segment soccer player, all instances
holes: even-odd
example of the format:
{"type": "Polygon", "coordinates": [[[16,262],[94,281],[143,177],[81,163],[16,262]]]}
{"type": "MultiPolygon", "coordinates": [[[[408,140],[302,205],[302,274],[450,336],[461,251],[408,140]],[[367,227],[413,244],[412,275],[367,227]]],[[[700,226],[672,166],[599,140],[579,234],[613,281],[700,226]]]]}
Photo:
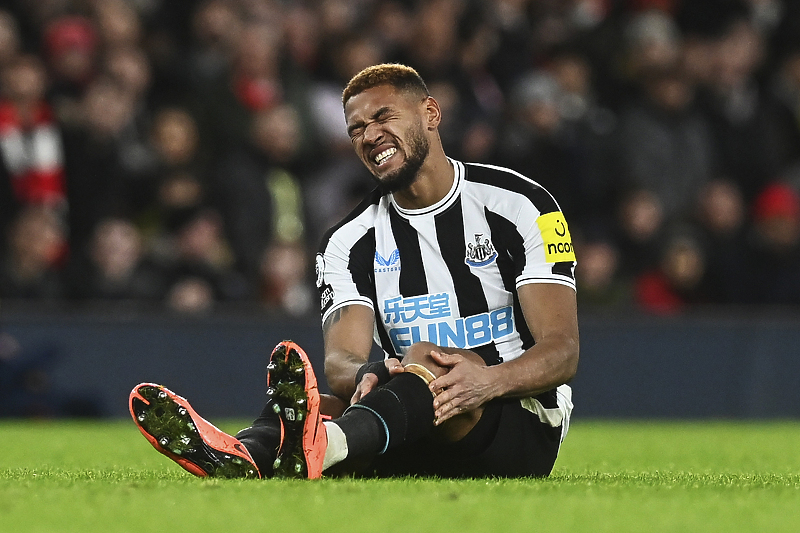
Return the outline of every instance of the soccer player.
{"type": "Polygon", "coordinates": [[[572,406],[569,382],[576,372],[579,347],[574,275],[575,257],[566,221],[553,197],[536,182],[507,168],[459,162],[445,156],[438,131],[442,111],[416,71],[400,64],[372,65],[352,78],[342,94],[346,124],[355,152],[379,185],[348,217],[325,234],[316,261],[325,346],[325,373],[334,397],[321,397],[307,355],[294,342],[284,341],[273,350],[267,370],[268,404],[253,425],[233,437],[222,432],[200,417],[184,399],[158,384],[141,384],[132,391],[130,410],[141,431],[156,448],[196,475],[234,477],[290,476],[316,478],[324,472],[382,476],[403,475],[435,475],[447,477],[506,476],[545,476],[550,473],[568,428],[572,406]],[[374,340],[386,352],[384,361],[367,362],[374,340]]]}

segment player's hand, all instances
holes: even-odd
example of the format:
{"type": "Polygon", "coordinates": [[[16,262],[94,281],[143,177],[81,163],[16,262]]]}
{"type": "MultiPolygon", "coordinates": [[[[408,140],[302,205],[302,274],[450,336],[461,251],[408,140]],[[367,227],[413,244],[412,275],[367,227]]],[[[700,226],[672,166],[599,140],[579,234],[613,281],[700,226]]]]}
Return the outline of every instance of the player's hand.
{"type": "Polygon", "coordinates": [[[434,424],[439,425],[456,415],[475,409],[493,398],[494,386],[490,367],[483,366],[469,360],[458,354],[449,354],[432,351],[431,356],[440,365],[450,369],[447,373],[431,382],[429,386],[431,390],[436,396],[433,401],[435,413],[434,424]]]}
{"type": "MultiPolygon", "coordinates": [[[[366,372],[357,386],[355,392],[351,398],[350,403],[351,405],[356,403],[374,389],[378,384],[378,378],[374,373],[366,372]]],[[[383,361],[392,377],[393,376],[403,372],[403,367],[399,360],[395,358],[390,358],[383,361]]]]}

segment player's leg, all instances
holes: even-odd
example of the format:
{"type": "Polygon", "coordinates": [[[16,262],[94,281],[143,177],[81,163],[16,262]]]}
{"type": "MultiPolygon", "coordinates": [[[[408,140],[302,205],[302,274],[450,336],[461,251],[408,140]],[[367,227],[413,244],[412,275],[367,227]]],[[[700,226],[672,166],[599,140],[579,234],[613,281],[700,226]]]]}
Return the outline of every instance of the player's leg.
{"type": "MultiPolygon", "coordinates": [[[[433,427],[432,394],[428,388],[430,377],[419,371],[400,374],[347,410],[341,418],[323,423],[321,401],[313,369],[304,351],[294,343],[287,341],[279,344],[272,353],[267,375],[269,401],[254,425],[233,437],[222,432],[200,417],[184,399],[159,386],[146,384],[137,387],[131,397],[131,412],[141,431],[157,449],[196,475],[237,477],[260,472],[265,478],[274,474],[282,476],[317,478],[327,468],[347,459],[361,461],[426,437],[433,427]],[[240,461],[246,462],[245,473],[231,468],[230,464],[238,465],[240,461]]],[[[447,370],[437,366],[427,354],[436,346],[423,343],[412,348],[404,362],[424,367],[434,375],[441,375],[447,370]]],[[[456,432],[468,432],[480,416],[467,415],[449,425],[456,432]]]]}
{"type": "Polygon", "coordinates": [[[550,475],[562,443],[568,431],[572,411],[571,390],[569,386],[563,385],[532,398],[518,399],[497,399],[487,407],[488,424],[475,427],[475,442],[481,445],[472,450],[464,450],[460,462],[456,456],[447,457],[445,461],[449,463],[451,471],[460,467],[467,476],[526,477],[541,477],[550,475]],[[468,464],[466,472],[462,468],[468,464]]]}
{"type": "MultiPolygon", "coordinates": [[[[276,474],[286,476],[319,477],[322,471],[334,466],[360,465],[384,453],[389,461],[394,454],[410,456],[408,473],[454,476],[542,476],[550,472],[568,423],[572,404],[565,395],[546,394],[527,400],[497,400],[480,409],[452,420],[433,431],[433,397],[428,387],[431,377],[419,368],[394,376],[387,384],[371,392],[337,419],[324,421],[315,407],[320,401],[312,368],[304,352],[295,343],[282,343],[274,352],[268,375],[273,412],[279,416],[283,430],[276,462],[276,474]],[[422,462],[426,463],[425,469],[414,468],[422,462]]],[[[448,369],[439,367],[428,355],[433,345],[423,343],[414,346],[404,359],[404,365],[420,364],[434,376],[443,375],[448,369]]]]}
{"type": "MultiPolygon", "coordinates": [[[[273,352],[267,371],[267,380],[269,401],[259,424],[270,424],[276,415],[280,423],[281,437],[272,469],[276,476],[319,478],[324,470],[348,458],[371,457],[388,445],[389,436],[386,419],[396,435],[405,429],[397,412],[397,405],[374,405],[375,409],[359,407],[334,420],[322,415],[321,408],[324,402],[330,411],[343,410],[344,404],[333,397],[323,398],[319,394],[313,368],[304,351],[294,343],[287,341],[279,344],[273,352]]],[[[432,425],[432,396],[424,382],[412,374],[396,376],[390,384],[410,382],[418,397],[425,399],[418,406],[413,399],[400,402],[399,410],[420,411],[419,406],[431,411],[426,427],[432,425]]],[[[252,427],[242,437],[250,449],[252,440],[259,440],[265,449],[271,448],[264,438],[252,434],[252,427]]],[[[393,396],[406,397],[402,387],[391,386],[393,396]]],[[[367,396],[380,396],[376,390],[367,396]]],[[[266,435],[263,429],[255,428],[262,435],[266,435]]]]}
{"type": "MultiPolygon", "coordinates": [[[[485,367],[485,361],[474,352],[440,347],[428,342],[421,342],[413,345],[402,361],[407,371],[417,372],[427,383],[431,381],[430,377],[439,377],[447,373],[449,369],[441,366],[434,360],[430,354],[433,350],[441,352],[457,353],[477,364],[485,367]],[[425,370],[419,371],[419,365],[430,371],[430,375],[425,379],[425,370]]],[[[449,442],[456,442],[465,437],[479,421],[484,411],[483,406],[454,416],[440,425],[433,428],[433,437],[449,442]]]]}
{"type": "MultiPolygon", "coordinates": [[[[428,437],[433,430],[433,395],[427,386],[434,378],[446,374],[448,369],[438,365],[430,355],[431,350],[442,350],[432,343],[417,343],[405,354],[403,361],[406,371],[393,377],[389,382],[371,392],[346,410],[342,417],[326,423],[329,437],[329,449],[323,466],[327,468],[341,461],[348,461],[344,464],[361,467],[378,456],[428,437]]],[[[484,409],[480,408],[453,418],[435,429],[436,438],[451,441],[458,440],[470,431],[480,418],[484,409]]]]}
{"type": "Polygon", "coordinates": [[[254,425],[237,435],[253,454],[263,473],[281,476],[315,478],[321,476],[322,471],[347,459],[358,463],[385,451],[419,439],[428,433],[433,426],[433,397],[427,386],[428,381],[410,372],[397,375],[388,383],[372,392],[356,405],[349,407],[342,416],[334,420],[325,420],[321,413],[322,398],[319,394],[313,369],[304,351],[293,342],[280,343],[273,352],[267,372],[267,380],[269,401],[264,411],[254,425]],[[271,468],[266,464],[277,443],[276,418],[280,429],[280,442],[271,468]]]}
{"type": "Polygon", "coordinates": [[[260,474],[254,459],[240,441],[217,428],[197,414],[185,398],[179,396],[163,386],[150,383],[143,383],[134,387],[129,400],[129,409],[134,421],[141,432],[156,449],[177,463],[186,470],[200,477],[248,477],[259,478],[260,474]]]}
{"type": "Polygon", "coordinates": [[[376,458],[364,473],[380,477],[415,475],[427,475],[451,478],[476,477],[540,477],[549,475],[557,458],[561,443],[567,432],[572,407],[568,386],[562,386],[556,391],[549,391],[534,398],[522,399],[495,399],[486,404],[482,417],[469,433],[457,442],[443,442],[432,435],[410,446],[394,450],[376,458]]]}
{"type": "MultiPolygon", "coordinates": [[[[375,459],[368,470],[378,475],[437,475],[447,477],[501,476],[506,477],[545,476],[550,473],[567,430],[572,408],[569,386],[562,386],[557,390],[549,391],[534,398],[521,399],[497,399],[476,410],[461,414],[415,439],[405,439],[405,446],[387,446],[375,459]]],[[[407,375],[410,365],[423,365],[422,369],[412,367],[425,384],[447,372],[446,368],[439,367],[429,355],[431,350],[442,350],[428,343],[420,343],[413,346],[402,362],[407,370],[402,376],[407,375]]],[[[426,420],[424,416],[417,416],[416,424],[432,424],[432,419],[426,420]]],[[[482,364],[475,354],[459,351],[462,355],[482,364]]],[[[397,383],[395,378],[384,386],[390,388],[397,383]]],[[[371,393],[362,402],[369,404],[371,393]]],[[[419,396],[423,396],[423,391],[416,389],[419,396]]]]}
{"type": "MultiPolygon", "coordinates": [[[[273,466],[281,446],[283,431],[283,423],[275,408],[277,396],[269,397],[259,417],[254,420],[250,426],[239,431],[235,436],[249,451],[263,477],[273,477],[273,466]]],[[[348,405],[333,395],[320,394],[320,406],[319,410],[323,419],[335,418],[340,416],[348,405]]]]}
{"type": "Polygon", "coordinates": [[[320,477],[320,466],[312,460],[312,472],[305,465],[306,459],[303,454],[304,434],[315,431],[325,412],[338,417],[346,406],[339,398],[318,394],[313,370],[304,352],[294,343],[285,340],[273,350],[267,372],[268,400],[260,416],[247,428],[232,436],[220,430],[199,415],[186,400],[161,385],[143,383],[134,388],[130,396],[130,412],[140,431],[155,448],[188,471],[200,477],[271,477],[276,458],[280,458],[284,465],[277,473],[283,475],[320,477]],[[292,463],[292,470],[298,462],[287,461],[291,456],[300,454],[300,472],[286,470],[286,465],[292,463]],[[309,420],[309,414],[313,414],[315,422],[309,420]]]}
{"type": "Polygon", "coordinates": [[[290,341],[283,341],[273,350],[267,369],[267,395],[269,399],[262,417],[268,420],[270,409],[280,425],[280,439],[272,466],[274,475],[285,477],[298,477],[317,478],[321,476],[324,455],[327,447],[327,436],[323,423],[324,417],[320,409],[322,400],[318,390],[316,378],[310,361],[302,348],[290,341]]]}

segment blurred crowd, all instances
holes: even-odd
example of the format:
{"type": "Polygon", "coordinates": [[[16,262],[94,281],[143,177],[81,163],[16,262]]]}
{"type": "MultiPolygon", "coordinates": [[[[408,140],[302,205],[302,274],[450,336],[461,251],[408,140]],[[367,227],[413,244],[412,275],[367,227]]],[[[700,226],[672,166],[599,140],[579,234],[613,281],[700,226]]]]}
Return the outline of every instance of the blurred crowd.
{"type": "Polygon", "coordinates": [[[73,307],[98,303],[156,306],[178,312],[204,312],[236,304],[296,316],[314,314],[313,256],[322,234],[375,185],[354,154],[345,131],[340,97],[345,81],[365,66],[390,60],[408,64],[419,70],[443,109],[442,139],[451,158],[509,166],[541,183],[555,195],[570,222],[579,264],[577,273],[581,309],[675,313],[705,305],[800,305],[800,2],[766,0],[6,0],[0,16],[0,300],[73,307]]]}

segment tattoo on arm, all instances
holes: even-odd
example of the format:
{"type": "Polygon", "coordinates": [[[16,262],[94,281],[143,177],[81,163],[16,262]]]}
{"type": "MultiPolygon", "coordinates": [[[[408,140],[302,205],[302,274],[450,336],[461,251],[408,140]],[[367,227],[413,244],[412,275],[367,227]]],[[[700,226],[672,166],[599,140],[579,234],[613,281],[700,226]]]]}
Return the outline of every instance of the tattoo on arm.
{"type": "Polygon", "coordinates": [[[327,335],[330,328],[335,324],[341,320],[343,314],[344,308],[336,309],[325,321],[322,327],[323,331],[323,335],[327,335]]]}

